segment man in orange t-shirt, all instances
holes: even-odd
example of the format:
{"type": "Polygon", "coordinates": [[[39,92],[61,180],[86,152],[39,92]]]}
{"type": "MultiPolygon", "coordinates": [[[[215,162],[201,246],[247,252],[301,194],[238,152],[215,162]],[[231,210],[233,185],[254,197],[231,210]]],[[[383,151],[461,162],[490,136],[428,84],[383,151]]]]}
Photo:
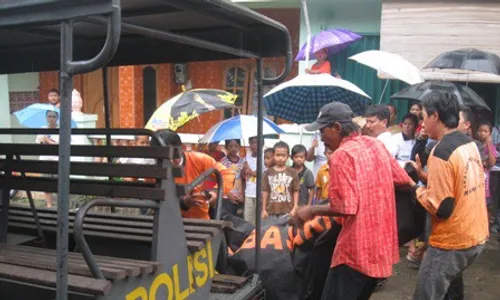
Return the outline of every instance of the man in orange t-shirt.
{"type": "Polygon", "coordinates": [[[457,130],[459,122],[459,105],[457,97],[453,94],[437,91],[433,91],[422,98],[424,126],[430,138],[438,140],[428,159],[428,174],[423,173],[420,163],[415,165],[420,178],[427,179],[427,187],[421,187],[414,185],[418,201],[432,215],[432,227],[427,251],[419,270],[416,288],[413,299],[417,300],[438,299],[464,299],[464,284],[463,273],[475,260],[482,252],[489,235],[487,212],[485,201],[484,174],[480,155],[477,147],[473,140],[457,130]]]}
{"type": "MultiPolygon", "coordinates": [[[[209,169],[213,168],[218,170],[221,174],[223,178],[223,194],[229,193],[233,189],[235,178],[234,172],[215,160],[215,159],[206,154],[192,151],[186,151],[181,154],[174,150],[172,163],[178,166],[183,165],[184,169],[184,176],[180,178],[175,179],[176,184],[189,184],[204,172],[209,169]]],[[[214,189],[210,190],[204,190],[203,183],[193,189],[191,194],[180,199],[181,213],[183,217],[190,218],[209,219],[209,205],[215,205],[217,192],[214,189]],[[208,193],[211,197],[208,199],[208,193]]],[[[155,132],[156,137],[163,141],[164,145],[178,147],[182,146],[181,140],[179,136],[176,132],[167,129],[155,132]]],[[[154,138],[151,143],[160,146],[154,138]]],[[[215,176],[210,177],[215,181],[215,176]]]]}

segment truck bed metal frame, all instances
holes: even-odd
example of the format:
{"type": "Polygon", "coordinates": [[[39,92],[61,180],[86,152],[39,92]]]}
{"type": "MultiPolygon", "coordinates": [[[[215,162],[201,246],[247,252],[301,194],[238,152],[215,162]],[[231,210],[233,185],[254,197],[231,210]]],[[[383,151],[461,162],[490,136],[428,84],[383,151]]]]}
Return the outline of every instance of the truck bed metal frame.
{"type": "MultiPolygon", "coordinates": [[[[28,34],[41,36],[55,40],[60,40],[60,65],[49,66],[60,71],[61,103],[58,184],[58,193],[61,200],[58,206],[57,251],[57,282],[56,291],[58,300],[66,300],[68,296],[67,274],[68,215],[69,181],[64,179],[69,177],[70,171],[71,103],[72,79],[74,75],[92,71],[107,66],[117,49],[123,32],[139,35],[163,41],[170,41],[225,54],[217,59],[239,57],[255,59],[257,64],[258,129],[257,182],[257,195],[261,195],[261,178],[263,162],[262,150],[263,146],[262,123],[263,118],[262,91],[263,84],[277,84],[286,78],[290,72],[292,62],[291,41],[289,33],[285,26],[251,10],[224,0],[158,0],[166,5],[165,9],[172,8],[184,11],[193,11],[202,16],[221,20],[235,30],[248,33],[260,26],[258,34],[252,34],[259,42],[250,49],[234,47],[206,40],[200,38],[138,25],[122,21],[122,5],[127,0],[74,0],[70,1],[60,0],[4,0],[0,9],[0,29],[17,30],[21,31],[28,27],[28,34]],[[107,32],[104,45],[97,55],[87,60],[73,60],[74,49],[73,30],[75,21],[79,21],[106,26],[107,32]],[[263,56],[272,54],[265,51],[267,45],[259,39],[264,36],[266,30],[274,30],[284,42],[279,52],[287,58],[282,74],[275,78],[263,78],[263,56]],[[60,34],[34,30],[36,26],[44,27],[48,24],[60,24],[60,34]],[[238,16],[243,16],[257,24],[253,27],[239,20],[238,16]]],[[[257,200],[256,233],[257,240],[261,239],[260,224],[261,202],[257,200]]],[[[150,11],[138,9],[134,11],[127,11],[127,15],[147,15],[150,11]]],[[[16,46],[0,50],[8,51],[1,56],[8,57],[17,51],[16,46]]],[[[106,116],[109,116],[109,100],[105,92],[105,104],[106,116]]],[[[258,269],[260,261],[260,248],[256,247],[256,264],[258,269]]],[[[11,73],[26,71],[15,67],[6,70],[11,73]]],[[[35,45],[29,47],[42,49],[48,45],[45,44],[35,45]]],[[[121,61],[117,60],[112,64],[119,65],[121,61]]],[[[206,57],[200,53],[200,57],[206,57]]],[[[0,237],[4,241],[5,236],[0,237]]]]}

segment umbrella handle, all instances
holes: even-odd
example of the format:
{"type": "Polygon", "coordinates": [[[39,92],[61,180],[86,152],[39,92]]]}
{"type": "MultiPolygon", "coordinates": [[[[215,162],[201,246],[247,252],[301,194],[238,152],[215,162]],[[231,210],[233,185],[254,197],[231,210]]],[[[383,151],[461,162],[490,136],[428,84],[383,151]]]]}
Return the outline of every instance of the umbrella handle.
{"type": "Polygon", "coordinates": [[[378,102],[378,104],[380,104],[384,96],[384,95],[389,83],[389,79],[387,79],[382,92],[380,98],[378,102]]]}
{"type": "Polygon", "coordinates": [[[306,61],[305,59],[306,69],[310,58],[310,52],[311,44],[310,46],[311,38],[311,28],[310,23],[308,10],[307,5],[307,0],[302,0],[302,6],[304,13],[304,20],[305,20],[307,36],[306,35],[307,40],[306,43],[306,61]]]}

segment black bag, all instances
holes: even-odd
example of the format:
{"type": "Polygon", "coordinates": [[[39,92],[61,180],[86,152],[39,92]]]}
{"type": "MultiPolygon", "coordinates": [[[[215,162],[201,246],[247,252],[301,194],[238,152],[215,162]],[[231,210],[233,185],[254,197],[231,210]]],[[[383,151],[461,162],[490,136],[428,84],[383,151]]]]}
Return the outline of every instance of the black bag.
{"type": "Polygon", "coordinates": [[[243,243],[254,230],[256,228],[252,224],[239,217],[235,216],[223,211],[221,217],[222,220],[229,222],[233,225],[231,226],[225,227],[224,230],[225,235],[228,247],[234,252],[234,251],[238,250],[243,243]]]}
{"type": "MultiPolygon", "coordinates": [[[[320,296],[329,267],[333,250],[340,227],[331,217],[318,217],[307,222],[300,230],[286,224],[287,220],[271,220],[262,226],[261,259],[261,270],[260,275],[263,282],[269,299],[284,300],[294,300],[304,299],[305,294],[313,294],[313,289],[318,289],[320,296]]],[[[236,253],[228,258],[230,265],[237,275],[243,276],[255,272],[255,230],[247,239],[236,253]]]]}
{"type": "Polygon", "coordinates": [[[303,279],[301,283],[299,294],[301,299],[306,300],[320,300],[322,295],[323,289],[330,267],[334,249],[337,241],[338,236],[341,230],[341,225],[334,223],[330,229],[322,234],[312,243],[307,243],[301,246],[296,247],[293,254],[294,265],[296,270],[303,279]]]}
{"type": "MultiPolygon", "coordinates": [[[[398,238],[399,246],[401,246],[423,234],[425,231],[427,212],[416,199],[414,192],[410,191],[404,191],[396,189],[395,193],[396,201],[397,226],[398,230],[398,238]]],[[[413,181],[418,182],[418,177],[415,168],[410,164],[406,164],[404,168],[413,181]]]]}
{"type": "MultiPolygon", "coordinates": [[[[287,244],[288,234],[288,226],[285,219],[281,224],[267,224],[262,227],[261,256],[261,269],[259,274],[265,288],[267,298],[275,300],[300,300],[298,293],[300,278],[294,269],[291,257],[291,251],[287,244]]],[[[238,275],[243,276],[256,273],[255,266],[255,230],[234,254],[228,258],[228,262],[238,275]]]]}

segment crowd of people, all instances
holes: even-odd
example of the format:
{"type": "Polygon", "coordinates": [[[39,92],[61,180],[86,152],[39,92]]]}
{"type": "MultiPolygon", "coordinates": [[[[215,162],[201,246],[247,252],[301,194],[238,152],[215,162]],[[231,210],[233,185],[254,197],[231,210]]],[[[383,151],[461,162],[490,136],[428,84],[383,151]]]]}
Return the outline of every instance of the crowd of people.
{"type": "MultiPolygon", "coordinates": [[[[325,285],[323,299],[368,299],[378,285],[392,274],[392,266],[399,261],[394,187],[414,191],[416,198],[428,213],[427,228],[419,238],[409,243],[408,260],[420,266],[414,299],[464,299],[463,273],[482,252],[490,234],[496,232],[494,216],[489,208],[492,202],[488,175],[496,160],[496,146],[492,137],[492,124],[485,120],[478,120],[469,107],[460,107],[454,95],[436,91],[430,94],[420,103],[413,104],[400,123],[396,123],[397,109],[393,105],[380,104],[369,107],[361,121],[355,119],[349,107],[337,102],[323,107],[317,121],[306,128],[318,132],[309,149],[300,144],[291,148],[285,142],[278,142],[273,148],[266,150],[266,167],[263,175],[262,216],[265,220],[290,216],[298,225],[316,216],[336,216],[342,227],[332,261],[331,270],[325,285]],[[314,170],[308,170],[304,165],[304,161],[314,161],[314,170]],[[408,174],[411,170],[417,174],[417,179],[411,179],[408,174]],[[292,167],[286,167],[290,155],[292,167]]],[[[246,158],[241,161],[236,159],[239,149],[230,150],[231,142],[226,142],[226,148],[233,156],[227,165],[244,178],[249,173],[244,167],[246,158]]],[[[227,199],[235,204],[243,204],[245,212],[256,207],[247,205],[240,195],[241,202],[227,199]]],[[[255,147],[250,153],[255,157],[255,147]]]]}
{"type": "MultiPolygon", "coordinates": [[[[427,228],[419,238],[409,243],[408,260],[420,266],[413,299],[464,299],[463,273],[481,253],[491,233],[496,233],[495,215],[491,209],[490,171],[496,162],[500,134],[489,121],[477,118],[469,107],[460,107],[456,95],[435,91],[424,97],[422,102],[413,104],[400,122],[396,122],[397,110],[394,105],[381,104],[370,106],[362,118],[355,118],[349,106],[336,102],[324,106],[315,122],[305,127],[316,134],[309,148],[302,145],[291,146],[282,141],[264,151],[264,172],[262,176],[262,194],[259,198],[256,191],[257,149],[257,137],[249,138],[247,151],[242,151],[241,140],[225,140],[225,151],[220,150],[218,143],[209,144],[206,152],[184,151],[179,134],[170,130],[160,130],[150,142],[149,137],[138,136],[131,142],[116,141],[116,145],[129,146],[170,145],[179,147],[171,162],[184,168],[184,177],[176,179],[177,183],[188,184],[205,171],[212,168],[219,170],[223,177],[224,187],[218,187],[214,179],[207,180],[190,194],[181,198],[179,203],[183,217],[207,219],[214,218],[217,188],[223,188],[223,208],[230,214],[241,217],[254,225],[258,198],[262,199],[261,214],[264,220],[290,219],[298,226],[316,216],[334,216],[342,227],[332,259],[330,272],[326,281],[322,299],[369,299],[376,286],[392,275],[392,268],[399,260],[399,251],[396,218],[395,188],[414,192],[415,198],[428,214],[427,228]],[[312,171],[305,166],[306,161],[314,161],[312,171]],[[411,178],[407,172],[414,172],[418,178],[411,178]]],[[[58,112],[47,111],[47,128],[57,128],[58,112]]],[[[37,143],[58,144],[57,136],[41,135],[36,138],[37,143]]],[[[150,164],[155,162],[138,159],[118,158],[115,163],[150,164]]],[[[58,92],[51,89],[48,99],[54,105],[58,105],[58,92]]],[[[52,195],[46,194],[46,205],[52,207],[52,195]]],[[[42,159],[57,160],[56,156],[42,159]]],[[[122,178],[126,181],[139,179],[122,178]]]]}

